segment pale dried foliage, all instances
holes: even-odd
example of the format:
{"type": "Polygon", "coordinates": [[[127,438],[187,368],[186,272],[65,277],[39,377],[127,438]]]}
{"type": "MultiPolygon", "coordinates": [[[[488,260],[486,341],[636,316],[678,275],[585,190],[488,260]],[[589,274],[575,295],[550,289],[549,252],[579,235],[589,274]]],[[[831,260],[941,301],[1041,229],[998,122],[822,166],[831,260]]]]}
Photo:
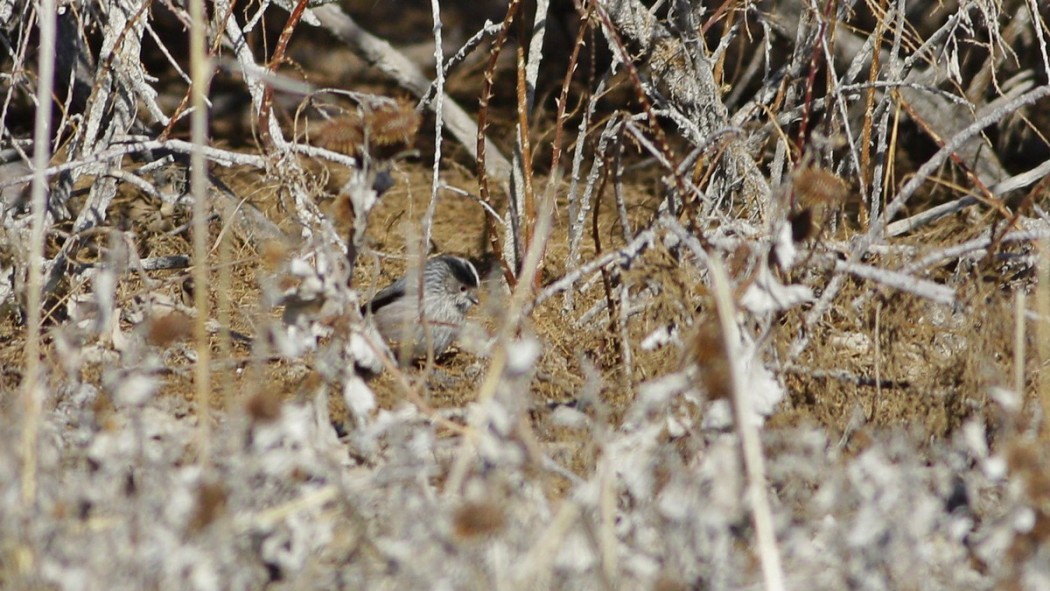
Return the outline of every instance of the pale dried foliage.
{"type": "Polygon", "coordinates": [[[1050,428],[1048,242],[1050,238],[1050,34],[1044,4],[1038,0],[670,2],[591,0],[551,7],[545,2],[431,2],[430,10],[378,2],[349,16],[337,3],[210,1],[203,6],[208,63],[190,64],[191,2],[67,1],[0,2],[3,53],[0,276],[3,336],[0,348],[0,587],[7,589],[929,589],[1050,589],[1050,428]],[[400,368],[359,308],[385,281],[418,265],[433,247],[472,256],[488,272],[483,299],[454,356],[400,368]],[[186,141],[193,105],[190,80],[208,77],[208,141],[186,141]],[[54,63],[39,44],[53,35],[44,14],[56,16],[54,63]],[[209,163],[191,183],[190,157],[209,163]],[[40,78],[53,69],[54,93],[40,78]]]}

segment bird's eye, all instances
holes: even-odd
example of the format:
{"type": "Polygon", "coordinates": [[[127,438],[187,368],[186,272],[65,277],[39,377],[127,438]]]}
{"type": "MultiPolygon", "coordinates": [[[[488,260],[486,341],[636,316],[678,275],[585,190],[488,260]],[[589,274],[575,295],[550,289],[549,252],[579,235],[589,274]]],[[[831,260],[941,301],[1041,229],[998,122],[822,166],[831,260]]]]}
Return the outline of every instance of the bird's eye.
{"type": "Polygon", "coordinates": [[[460,288],[461,293],[465,293],[468,291],[468,287],[465,285],[461,285],[460,288]]]}

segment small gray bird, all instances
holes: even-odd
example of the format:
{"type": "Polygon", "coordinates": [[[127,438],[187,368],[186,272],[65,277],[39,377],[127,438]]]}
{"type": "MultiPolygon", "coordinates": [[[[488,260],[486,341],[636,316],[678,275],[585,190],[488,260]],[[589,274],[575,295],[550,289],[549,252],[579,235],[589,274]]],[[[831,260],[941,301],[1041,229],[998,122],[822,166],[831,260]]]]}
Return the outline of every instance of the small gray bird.
{"type": "Polygon", "coordinates": [[[402,277],[377,293],[373,299],[361,308],[362,315],[373,315],[378,332],[387,342],[411,345],[406,349],[413,360],[426,357],[430,350],[436,357],[442,354],[456,338],[469,308],[478,303],[477,292],[480,281],[476,268],[470,261],[453,255],[441,255],[427,260],[423,272],[423,317],[419,311],[418,277],[402,277]]]}

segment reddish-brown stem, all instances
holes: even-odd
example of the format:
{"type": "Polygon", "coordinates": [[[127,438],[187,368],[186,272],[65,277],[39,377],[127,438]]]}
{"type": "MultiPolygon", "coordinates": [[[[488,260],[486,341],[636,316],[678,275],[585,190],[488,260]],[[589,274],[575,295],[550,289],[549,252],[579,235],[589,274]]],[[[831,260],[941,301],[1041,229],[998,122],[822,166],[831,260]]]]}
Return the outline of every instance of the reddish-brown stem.
{"type": "MultiPolygon", "coordinates": [[[[303,13],[308,4],[308,0],[299,0],[289,17],[279,39],[267,68],[268,72],[275,73],[278,67],[283,60],[291,36],[301,19],[303,13]]],[[[273,90],[272,85],[266,84],[260,106],[259,119],[259,133],[264,149],[271,152],[274,147],[269,128],[270,118],[272,114],[273,90]]]]}
{"type": "MultiPolygon", "coordinates": [[[[980,179],[972,169],[955,151],[948,156],[964,173],[970,181],[979,192],[976,196],[981,202],[996,210],[1006,219],[1012,219],[1013,213],[991,191],[980,179]]],[[[902,107],[908,115],[922,130],[928,136],[934,141],[939,148],[943,148],[945,143],[943,138],[926,121],[896,90],[895,95],[902,107]]]]}
{"type": "Polygon", "coordinates": [[[584,36],[591,27],[590,20],[593,13],[593,5],[588,3],[586,12],[582,13],[580,25],[563,81],[557,105],[557,114],[554,140],[552,144],[552,157],[550,169],[551,176],[555,177],[562,151],[561,147],[565,123],[568,118],[566,107],[569,89],[573,75],[577,66],[581,47],[584,45],[584,36]]]}
{"type": "MultiPolygon", "coordinates": [[[[163,141],[169,138],[175,125],[180,119],[188,104],[192,93],[192,87],[187,89],[179,104],[170,118],[167,125],[158,136],[158,140],[163,141]]],[[[209,55],[217,55],[222,38],[222,33],[216,34],[209,51],[209,55]]],[[[228,9],[220,21],[221,26],[218,30],[223,30],[226,22],[232,15],[234,3],[230,3],[228,9]]]]}
{"type": "MultiPolygon", "coordinates": [[[[520,144],[524,199],[524,208],[522,224],[522,253],[527,252],[531,244],[537,215],[533,182],[532,159],[531,145],[529,135],[528,109],[526,91],[524,47],[519,43],[516,51],[517,61],[517,110],[520,133],[520,144]]],[[[537,282],[542,275],[538,271],[535,276],[537,282]]],[[[543,260],[541,255],[539,270],[543,265],[543,260]]]]}
{"type": "Polygon", "coordinates": [[[710,28],[731,13],[730,9],[736,4],[738,3],[738,0],[725,0],[711,15],[710,17],[701,28],[701,34],[706,34],[710,28]]]}
{"type": "MultiPolygon", "coordinates": [[[[809,72],[807,77],[803,112],[796,142],[796,152],[798,153],[800,162],[805,153],[808,128],[811,112],[813,97],[813,91],[817,71],[822,61],[821,45],[820,41],[826,32],[826,24],[821,21],[812,49],[809,72]]],[[[792,201],[796,198],[792,192],[792,201]]]]}
{"type": "Polygon", "coordinates": [[[658,119],[646,94],[639,74],[633,63],[632,59],[609,16],[607,12],[598,4],[597,13],[607,31],[615,51],[619,53],[620,60],[628,74],[635,89],[637,99],[646,113],[650,128],[654,136],[654,142],[664,158],[668,162],[669,172],[673,178],[679,195],[683,204],[683,210],[687,212],[686,226],[705,248],[709,244],[696,224],[698,213],[694,202],[687,198],[686,184],[682,174],[675,165],[676,159],[658,119]]]}
{"type": "MultiPolygon", "coordinates": [[[[479,196],[486,205],[493,207],[492,197],[489,190],[487,173],[485,164],[488,105],[491,99],[496,67],[499,55],[507,39],[509,30],[520,7],[520,0],[511,0],[499,32],[496,37],[490,50],[489,62],[484,73],[484,81],[479,103],[477,134],[477,166],[479,181],[479,196]]],[[[486,227],[492,251],[500,263],[504,277],[512,290],[516,284],[515,273],[506,260],[503,251],[499,227],[490,216],[486,216],[486,227]]]]}
{"type": "MultiPolygon", "coordinates": [[[[868,81],[871,85],[866,94],[862,135],[860,146],[861,154],[861,166],[860,175],[865,186],[872,187],[873,181],[871,163],[872,150],[871,145],[872,139],[874,107],[876,92],[875,84],[880,68],[880,52],[881,40],[884,34],[886,26],[886,18],[878,18],[876,27],[873,33],[873,52],[868,81]]],[[[867,199],[862,199],[862,227],[865,232],[868,228],[872,203],[867,199]]],[[[877,195],[871,194],[870,199],[878,199],[877,195]]]]}

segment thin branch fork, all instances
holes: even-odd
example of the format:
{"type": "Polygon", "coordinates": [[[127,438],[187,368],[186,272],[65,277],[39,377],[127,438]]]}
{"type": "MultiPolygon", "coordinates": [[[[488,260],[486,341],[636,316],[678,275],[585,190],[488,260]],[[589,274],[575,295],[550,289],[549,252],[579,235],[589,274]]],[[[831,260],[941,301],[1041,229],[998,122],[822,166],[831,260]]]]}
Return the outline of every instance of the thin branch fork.
{"type": "MultiPolygon", "coordinates": [[[[266,68],[270,73],[276,73],[277,67],[283,62],[286,49],[291,36],[301,19],[309,0],[299,0],[292,11],[283,29],[273,54],[266,68]]],[[[266,84],[258,116],[259,120],[259,133],[264,147],[268,150],[273,150],[275,146],[270,130],[270,119],[272,115],[272,105],[274,90],[272,85],[266,84]]]]}
{"type": "Polygon", "coordinates": [[[551,297],[570,289],[579,281],[597,271],[617,261],[630,261],[648,248],[656,238],[656,231],[650,228],[637,234],[631,242],[616,251],[611,251],[586,263],[555,281],[547,285],[533,300],[526,311],[527,313],[551,297]]]}
{"type": "MultiPolygon", "coordinates": [[[[189,85],[180,102],[164,128],[158,136],[158,139],[162,141],[170,137],[175,125],[181,120],[184,113],[191,100],[193,89],[191,80],[189,85]]],[[[220,8],[226,7],[219,22],[227,25],[224,29],[228,29],[231,23],[236,24],[231,20],[233,17],[234,2],[226,2],[225,6],[221,3],[216,5],[220,8]]],[[[208,52],[209,57],[217,55],[222,41],[222,35],[216,35],[208,52]]],[[[184,22],[187,27],[189,26],[188,16],[184,22]]],[[[151,3],[147,2],[144,4],[147,6],[151,3]]],[[[186,16],[184,13],[178,16],[186,16]]]]}

